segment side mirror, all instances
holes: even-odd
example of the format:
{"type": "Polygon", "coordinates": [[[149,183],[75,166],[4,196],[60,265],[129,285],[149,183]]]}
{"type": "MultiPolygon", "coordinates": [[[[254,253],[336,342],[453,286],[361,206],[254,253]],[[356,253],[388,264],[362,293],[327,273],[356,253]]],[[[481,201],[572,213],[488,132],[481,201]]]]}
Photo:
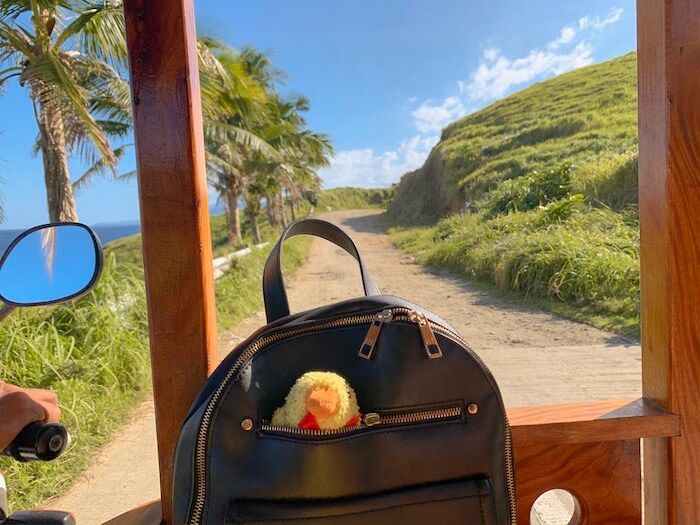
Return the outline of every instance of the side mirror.
{"type": "Polygon", "coordinates": [[[90,290],[97,282],[102,269],[102,251],[98,238],[90,228],[80,223],[58,223],[34,227],[22,233],[11,243],[0,261],[0,299],[11,306],[37,306],[61,302],[78,296],[90,290]]]}

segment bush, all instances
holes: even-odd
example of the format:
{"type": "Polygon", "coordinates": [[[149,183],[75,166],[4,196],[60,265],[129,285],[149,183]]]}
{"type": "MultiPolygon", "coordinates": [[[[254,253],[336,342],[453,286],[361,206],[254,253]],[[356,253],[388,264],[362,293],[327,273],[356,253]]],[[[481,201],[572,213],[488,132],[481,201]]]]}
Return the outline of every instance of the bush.
{"type": "Polygon", "coordinates": [[[478,213],[446,218],[431,228],[391,230],[392,241],[401,249],[414,255],[424,264],[449,269],[463,276],[491,283],[504,292],[513,292],[531,298],[539,298],[576,305],[579,309],[566,312],[578,319],[592,320],[595,314],[598,325],[637,335],[639,328],[639,232],[634,208],[621,213],[586,206],[581,195],[575,195],[536,210],[491,217],[478,213]]]}
{"type": "Polygon", "coordinates": [[[150,377],[147,324],[142,270],[135,266],[115,266],[113,256],[108,258],[99,286],[94,291],[74,302],[54,307],[18,310],[0,324],[0,376],[9,382],[29,387],[50,388],[57,392],[63,411],[63,421],[73,437],[73,445],[59,461],[21,464],[9,459],[0,459],[0,469],[4,470],[10,492],[10,501],[14,509],[30,508],[40,500],[63,491],[74,482],[78,472],[88,465],[98,447],[112,437],[112,431],[123,421],[129,410],[149,389],[150,377]]]}
{"type": "MultiPolygon", "coordinates": [[[[136,236],[110,243],[105,249],[106,264],[98,288],[78,300],[57,306],[18,310],[0,324],[0,378],[19,385],[53,389],[57,392],[63,413],[62,419],[73,438],[73,446],[56,462],[19,463],[8,458],[0,458],[0,470],[4,471],[10,491],[10,502],[14,510],[31,508],[44,499],[65,492],[94,457],[99,447],[113,437],[115,429],[122,424],[133,406],[149,392],[151,383],[147,320],[140,237],[136,236]]],[[[237,261],[231,269],[216,282],[217,316],[220,330],[227,328],[262,307],[261,277],[269,246],[237,261]]],[[[310,241],[308,237],[291,239],[285,246],[283,268],[287,276],[304,261],[310,241]]],[[[225,230],[225,224],[221,218],[214,218],[214,230],[225,230]]]]}
{"type": "Polygon", "coordinates": [[[569,192],[571,181],[571,165],[565,163],[555,169],[541,172],[534,171],[526,175],[503,182],[493,191],[486,198],[484,207],[488,215],[492,217],[496,215],[516,211],[528,211],[566,196],[569,192]]]}

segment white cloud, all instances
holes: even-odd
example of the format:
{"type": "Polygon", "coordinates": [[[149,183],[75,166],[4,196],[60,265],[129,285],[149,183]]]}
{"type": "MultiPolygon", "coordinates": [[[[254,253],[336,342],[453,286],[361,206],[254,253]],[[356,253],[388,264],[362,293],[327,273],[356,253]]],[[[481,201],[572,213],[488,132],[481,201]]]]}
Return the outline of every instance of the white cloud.
{"type": "Polygon", "coordinates": [[[581,42],[568,52],[558,53],[551,49],[547,50],[533,49],[525,57],[510,59],[498,52],[487,58],[485,53],[476,71],[471,75],[469,83],[465,85],[463,89],[467,96],[474,100],[490,100],[501,97],[512,87],[526,83],[546,74],[557,75],[566,71],[593,63],[593,47],[585,42],[581,42]]]}
{"type": "Polygon", "coordinates": [[[452,96],[444,99],[442,103],[438,105],[429,100],[425,101],[422,105],[412,112],[416,128],[422,133],[427,133],[441,130],[443,126],[459,117],[464,115],[465,109],[461,101],[458,97],[452,96]]]}
{"type": "Polygon", "coordinates": [[[440,103],[429,99],[419,104],[417,96],[409,98],[403,108],[411,111],[418,134],[406,140],[395,150],[378,153],[371,148],[340,151],[329,167],[321,170],[320,174],[328,188],[341,186],[384,187],[398,181],[403,174],[420,167],[439,138],[435,133],[450,122],[480,107],[485,103],[503,96],[512,88],[593,63],[593,31],[599,31],[617,22],[623,13],[622,8],[613,8],[605,18],[586,16],[581,18],[575,23],[564,26],[555,38],[541,47],[530,50],[524,56],[513,58],[507,57],[495,45],[484,49],[478,68],[467,78],[457,82],[458,94],[444,98],[440,103]]]}
{"type": "MultiPolygon", "coordinates": [[[[561,30],[558,38],[547,45],[548,49],[553,50],[558,48],[562,45],[571,42],[574,38],[576,34],[576,30],[569,26],[566,26],[561,30]]],[[[485,58],[486,58],[485,52],[484,54],[485,58]]]]}
{"type": "Polygon", "coordinates": [[[515,58],[505,57],[498,48],[491,47],[483,51],[478,68],[471,75],[468,82],[460,81],[458,87],[461,94],[474,101],[488,101],[504,96],[511,88],[529,83],[536,79],[558,74],[593,63],[593,48],[591,31],[600,31],[621,19],[623,8],[613,8],[605,18],[586,16],[579,19],[577,29],[571,25],[564,26],[555,39],[549,42],[542,48],[531,49],[526,56],[515,58]]]}
{"type": "Polygon", "coordinates": [[[324,187],[329,188],[344,186],[371,187],[386,187],[399,180],[403,174],[418,168],[423,164],[433,146],[438,142],[439,137],[434,135],[426,136],[417,135],[404,141],[396,150],[376,153],[371,148],[342,151],[333,159],[330,167],[322,169],[320,174],[324,182],[324,187]]]}
{"type": "Polygon", "coordinates": [[[619,21],[624,10],[620,8],[613,7],[610,11],[607,17],[601,20],[597,15],[593,18],[589,16],[585,16],[579,19],[579,29],[591,28],[597,30],[601,30],[607,26],[619,21]]]}
{"type": "Polygon", "coordinates": [[[488,60],[493,60],[498,56],[499,52],[500,51],[496,48],[487,48],[483,53],[484,58],[488,60]]]}

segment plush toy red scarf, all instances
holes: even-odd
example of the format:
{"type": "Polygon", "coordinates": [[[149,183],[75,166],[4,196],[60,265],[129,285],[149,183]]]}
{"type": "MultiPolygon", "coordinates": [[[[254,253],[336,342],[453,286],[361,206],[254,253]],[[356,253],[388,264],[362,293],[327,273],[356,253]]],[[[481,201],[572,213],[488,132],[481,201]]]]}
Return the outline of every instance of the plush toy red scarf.
{"type": "MultiPolygon", "coordinates": [[[[319,430],[320,428],[317,421],[315,416],[311,412],[307,412],[303,419],[298,423],[298,428],[303,429],[315,430],[319,430]]],[[[350,427],[355,426],[359,424],[361,419],[361,415],[358,415],[346,423],[343,427],[350,427]]]]}

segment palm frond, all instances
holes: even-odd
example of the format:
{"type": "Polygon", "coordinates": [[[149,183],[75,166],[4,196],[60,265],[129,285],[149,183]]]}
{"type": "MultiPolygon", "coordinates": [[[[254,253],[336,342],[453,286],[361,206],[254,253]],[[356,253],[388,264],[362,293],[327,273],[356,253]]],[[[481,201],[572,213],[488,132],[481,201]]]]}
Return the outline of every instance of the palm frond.
{"type": "Polygon", "coordinates": [[[65,121],[68,135],[74,134],[70,129],[80,129],[81,133],[90,140],[107,164],[115,165],[115,159],[106,136],[88,110],[88,96],[76,77],[71,73],[70,62],[65,60],[65,56],[50,52],[41,55],[23,72],[23,77],[32,84],[33,93],[39,102],[40,106],[51,105],[58,108],[65,121]]]}
{"type": "Polygon", "coordinates": [[[35,58],[35,55],[32,42],[18,26],[14,27],[4,20],[0,18],[0,40],[2,47],[10,49],[14,52],[18,52],[24,55],[27,59],[31,59],[35,58]]]}
{"type": "Polygon", "coordinates": [[[254,133],[239,127],[222,122],[218,122],[210,120],[204,120],[204,135],[206,141],[221,144],[232,142],[238,145],[246,147],[253,151],[258,152],[273,157],[277,155],[276,150],[270,146],[267,142],[254,133]]]}
{"type": "MultiPolygon", "coordinates": [[[[84,188],[92,182],[96,176],[112,175],[115,180],[128,178],[129,173],[118,176],[114,173],[114,168],[105,161],[104,156],[96,160],[79,178],[72,183],[73,188],[77,190],[84,188]]],[[[117,161],[123,158],[127,152],[130,145],[123,145],[114,149],[113,152],[114,156],[117,161]]]]}
{"type": "Polygon", "coordinates": [[[61,49],[70,39],[75,39],[78,44],[78,50],[87,55],[120,68],[125,68],[127,56],[126,40],[122,4],[121,0],[104,0],[97,2],[81,2],[81,6],[76,8],[77,16],[71,23],[66,26],[56,40],[55,47],[61,49]]]}

